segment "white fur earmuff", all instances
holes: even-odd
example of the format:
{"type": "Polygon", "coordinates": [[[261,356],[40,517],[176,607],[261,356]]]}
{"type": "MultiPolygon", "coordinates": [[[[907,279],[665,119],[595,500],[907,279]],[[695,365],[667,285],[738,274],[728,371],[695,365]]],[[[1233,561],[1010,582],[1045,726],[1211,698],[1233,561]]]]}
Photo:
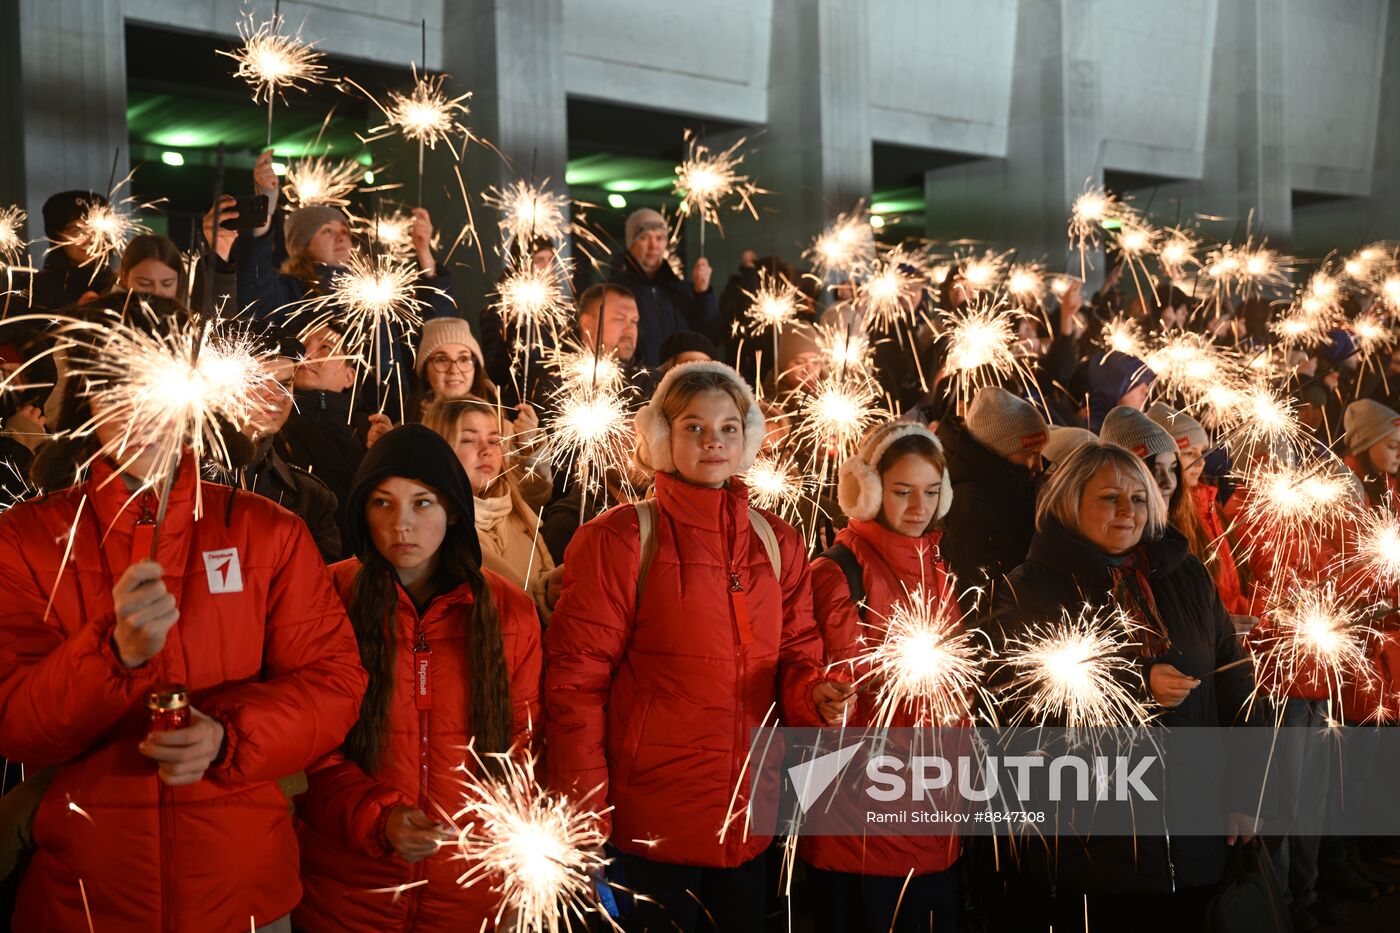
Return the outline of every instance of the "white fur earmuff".
{"type": "MultiPolygon", "coordinates": [[[[906,422],[892,422],[876,428],[868,434],[855,454],[844,462],[840,468],[838,479],[838,503],[847,517],[854,520],[872,520],[879,514],[883,499],[882,482],[877,469],[880,461],[892,444],[905,437],[918,436],[926,438],[941,452],[943,448],[935,435],[922,425],[906,422]]],[[[934,520],[940,520],[945,517],[951,507],[953,495],[946,466],[940,471],[938,499],[934,520]]]]}
{"type": "Polygon", "coordinates": [[[763,442],[766,431],[765,418],[750,387],[734,369],[718,361],[697,361],[677,365],[668,371],[648,404],[639,411],[635,418],[636,442],[633,459],[637,469],[649,474],[674,472],[675,468],[671,452],[671,428],[662,410],[665,399],[679,378],[687,374],[710,373],[724,377],[740,388],[749,403],[744,422],[745,448],[737,472],[744,472],[751,467],[763,442]]]}

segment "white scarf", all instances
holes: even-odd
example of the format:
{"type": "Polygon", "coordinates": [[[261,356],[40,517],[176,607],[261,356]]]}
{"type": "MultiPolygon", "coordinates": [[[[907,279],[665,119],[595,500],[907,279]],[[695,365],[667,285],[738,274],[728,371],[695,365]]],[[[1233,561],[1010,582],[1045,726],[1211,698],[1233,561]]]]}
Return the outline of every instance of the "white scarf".
{"type": "Polygon", "coordinates": [[[490,531],[512,512],[513,505],[511,496],[507,493],[489,499],[474,497],[475,526],[480,531],[490,531]]]}

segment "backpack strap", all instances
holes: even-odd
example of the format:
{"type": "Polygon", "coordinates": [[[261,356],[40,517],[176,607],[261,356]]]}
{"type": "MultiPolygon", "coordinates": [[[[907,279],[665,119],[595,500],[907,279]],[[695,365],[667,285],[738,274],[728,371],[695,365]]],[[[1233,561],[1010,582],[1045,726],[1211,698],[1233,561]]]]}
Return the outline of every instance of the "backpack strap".
{"type": "Polygon", "coordinates": [[[776,579],[781,583],[782,565],[780,549],[776,534],[770,524],[760,511],[750,507],[748,513],[751,526],[762,542],[766,551],[776,579]]]}
{"type": "Polygon", "coordinates": [[[867,596],[863,581],[863,570],[854,552],[844,544],[836,543],[817,557],[830,560],[841,568],[847,580],[851,600],[857,609],[859,621],[865,622],[867,610],[866,601],[867,596]]]}
{"type": "Polygon", "coordinates": [[[640,605],[643,588],[657,549],[655,532],[658,515],[658,505],[655,499],[648,498],[634,504],[638,522],[639,548],[639,558],[636,585],[637,604],[640,605]]]}

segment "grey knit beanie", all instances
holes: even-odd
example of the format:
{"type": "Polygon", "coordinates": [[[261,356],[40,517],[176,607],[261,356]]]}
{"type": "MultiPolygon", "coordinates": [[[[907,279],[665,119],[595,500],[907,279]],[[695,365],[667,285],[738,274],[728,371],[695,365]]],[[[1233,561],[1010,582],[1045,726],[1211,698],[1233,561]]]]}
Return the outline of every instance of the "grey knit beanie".
{"type": "Polygon", "coordinates": [[[1042,452],[1044,458],[1053,464],[1060,464],[1072,453],[1079,448],[1099,444],[1098,438],[1090,431],[1084,428],[1068,426],[1051,426],[1048,430],[1048,440],[1042,452]]]}
{"type": "Polygon", "coordinates": [[[1208,436],[1203,427],[1197,420],[1184,412],[1177,411],[1159,400],[1147,409],[1147,416],[1171,435],[1181,449],[1192,445],[1204,451],[1210,446],[1208,436]]]}
{"type": "Polygon", "coordinates": [[[1344,436],[1347,452],[1352,455],[1358,454],[1383,441],[1393,432],[1400,430],[1400,414],[1388,407],[1370,399],[1361,399],[1350,404],[1344,411],[1343,420],[1345,431],[1344,436]]]}
{"type": "Polygon", "coordinates": [[[654,209],[646,208],[640,208],[629,215],[625,223],[625,242],[628,247],[643,233],[654,229],[667,230],[666,223],[662,215],[654,209]]]}
{"type": "Polygon", "coordinates": [[[1102,443],[1120,446],[1141,457],[1155,456],[1164,453],[1178,453],[1179,445],[1168,432],[1140,410],[1127,406],[1118,406],[1110,411],[1105,418],[1099,437],[1102,443]]]}
{"type": "Polygon", "coordinates": [[[286,245],[290,255],[297,256],[304,252],[312,237],[326,224],[338,222],[349,224],[345,214],[337,208],[320,205],[301,208],[289,214],[285,222],[284,229],[286,245]]]}
{"type": "Polygon", "coordinates": [[[966,427],[975,440],[1002,457],[1009,458],[1042,448],[1048,439],[1046,423],[1037,409],[1027,401],[999,387],[989,385],[977,393],[966,417],[966,427]]]}

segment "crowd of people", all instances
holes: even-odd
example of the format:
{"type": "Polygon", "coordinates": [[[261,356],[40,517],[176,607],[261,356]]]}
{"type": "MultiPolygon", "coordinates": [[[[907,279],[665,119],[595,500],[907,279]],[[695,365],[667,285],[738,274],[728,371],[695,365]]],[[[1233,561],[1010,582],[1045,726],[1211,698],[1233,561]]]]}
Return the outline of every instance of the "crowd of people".
{"type": "MultiPolygon", "coordinates": [[[[750,252],[725,284],[702,257],[682,268],[661,213],[635,210],[613,265],[572,302],[569,325],[538,344],[489,296],[461,294],[437,252],[430,212],[415,208],[410,237],[422,326],[386,325],[381,357],[346,352],[350,324],[331,307],[307,321],[297,309],[330,293],[358,250],[351,216],[331,205],[287,207],[267,152],[253,178],[272,206],[265,226],[233,232],[234,198],[206,217],[204,254],[192,264],[163,236],[136,236],[110,269],[74,235],[100,194],[57,193],[43,208],[50,249],[37,272],[11,276],[0,347],[7,373],[1,441],[12,504],[0,520],[0,753],[6,760],[5,857],[15,930],[427,931],[510,927],[496,882],[465,885],[451,825],[463,770],[489,777],[504,755],[537,756],[540,784],[598,814],[623,929],[757,931],[776,910],[826,930],[1080,929],[1198,929],[1249,831],[1181,839],[1066,839],[990,857],[983,841],[947,836],[837,836],[798,840],[791,887],[772,836],[723,830],[747,805],[751,730],[764,726],[868,726],[878,720],[868,650],[912,588],[998,651],[1036,625],[1111,603],[1136,624],[1133,687],[1159,727],[1393,724],[1400,649],[1383,623],[1366,647],[1373,675],[1339,684],[1314,676],[1274,683],[1252,662],[1281,592],[1332,578],[1369,510],[1395,515],[1400,452],[1400,353],[1363,353],[1351,323],[1367,314],[1393,329],[1389,305],[1358,287],[1319,340],[1280,348],[1268,302],[1194,297],[1165,277],[1134,293],[1119,254],[1095,295],[1078,282],[1016,310],[1015,367],[970,385],[960,381],[942,322],[979,301],[963,263],[904,269],[901,326],[868,314],[859,290],[750,252]],[[266,371],[258,405],[245,424],[226,424],[226,462],[199,464],[188,451],[163,491],[150,427],[101,410],[82,348],[63,344],[47,315],[124,323],[159,335],[198,314],[254,334],[266,371]],[[1303,543],[1275,541],[1251,468],[1286,457],[1268,438],[1234,444],[1142,359],[1106,344],[1125,321],[1148,339],[1194,333],[1207,345],[1280,363],[1270,378],[1301,428],[1289,453],[1346,477],[1357,518],[1303,543]],[[551,367],[553,342],[615,365],[634,421],[631,456],[584,476],[549,442],[569,376],[551,367]],[[830,334],[864,337],[880,412],[845,446],[810,430],[812,393],[844,365],[829,354],[830,334]],[[806,492],[782,508],[757,508],[757,460],[796,463],[806,492]],[[745,332],[764,282],[790,287],[797,313],[765,335],[745,332]],[[152,730],[148,700],[171,682],[188,693],[189,725],[152,730]]],[[[1334,923],[1338,900],[1393,893],[1374,860],[1398,858],[1388,840],[1295,836],[1266,840],[1293,930],[1334,923]]],[[[546,272],[558,266],[559,243],[523,243],[506,260],[546,272]]],[[[1335,776],[1338,795],[1382,791],[1362,773],[1335,776]]],[[[1394,583],[1357,574],[1348,583],[1382,603],[1394,583]]]]}

